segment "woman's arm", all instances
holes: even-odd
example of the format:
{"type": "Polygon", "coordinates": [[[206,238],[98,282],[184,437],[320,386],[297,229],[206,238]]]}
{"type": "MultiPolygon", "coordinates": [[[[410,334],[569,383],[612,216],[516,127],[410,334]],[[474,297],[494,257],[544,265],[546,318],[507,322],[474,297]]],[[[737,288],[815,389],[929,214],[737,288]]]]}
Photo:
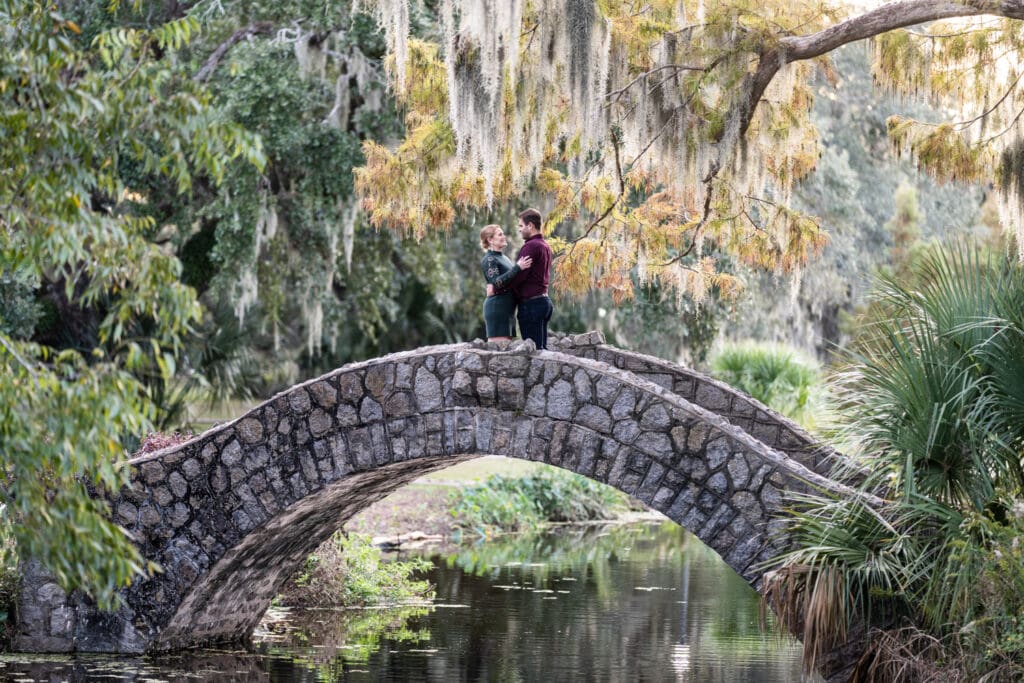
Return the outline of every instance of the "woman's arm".
{"type": "Polygon", "coordinates": [[[482,265],[485,281],[489,284],[494,286],[495,290],[500,290],[506,287],[513,278],[519,273],[521,269],[519,265],[514,265],[508,270],[502,273],[502,267],[497,257],[490,254],[486,254],[483,260],[482,265]]]}

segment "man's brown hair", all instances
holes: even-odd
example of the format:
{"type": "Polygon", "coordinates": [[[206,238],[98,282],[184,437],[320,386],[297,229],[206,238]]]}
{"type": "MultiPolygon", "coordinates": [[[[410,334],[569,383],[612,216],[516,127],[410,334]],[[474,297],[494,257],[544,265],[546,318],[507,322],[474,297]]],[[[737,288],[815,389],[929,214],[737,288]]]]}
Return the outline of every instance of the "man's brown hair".
{"type": "Polygon", "coordinates": [[[541,231],[542,219],[540,212],[533,208],[529,208],[518,214],[518,217],[523,223],[530,224],[539,232],[541,231]]]}

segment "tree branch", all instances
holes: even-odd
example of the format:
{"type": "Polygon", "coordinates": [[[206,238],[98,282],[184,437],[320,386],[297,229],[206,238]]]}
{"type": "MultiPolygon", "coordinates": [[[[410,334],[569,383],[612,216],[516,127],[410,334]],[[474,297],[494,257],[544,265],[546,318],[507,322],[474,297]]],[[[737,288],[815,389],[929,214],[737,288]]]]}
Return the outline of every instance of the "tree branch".
{"type": "Polygon", "coordinates": [[[716,141],[720,144],[717,163],[713,165],[703,180],[709,193],[711,184],[728,162],[735,142],[745,135],[757,107],[769,84],[785,64],[820,57],[846,44],[874,37],[890,31],[914,25],[948,18],[989,15],[1015,19],[1024,19],[1024,0],[902,0],[887,4],[818,32],[803,36],[784,36],[774,46],[766,48],[759,56],[758,65],[754,73],[747,76],[743,85],[743,94],[735,103],[725,119],[732,125],[727,125],[716,141]]]}
{"type": "Polygon", "coordinates": [[[903,0],[890,3],[816,33],[805,36],[789,36],[781,39],[780,48],[786,55],[786,62],[811,59],[832,51],[845,44],[873,37],[889,31],[914,25],[949,18],[984,15],[993,15],[1016,19],[1024,19],[1024,0],[965,0],[961,1],[939,0],[903,0]]]}
{"type": "Polygon", "coordinates": [[[269,34],[274,26],[269,22],[258,22],[237,31],[230,36],[215,49],[193,77],[195,82],[205,82],[214,72],[229,49],[236,44],[254,35],[269,34]]]}

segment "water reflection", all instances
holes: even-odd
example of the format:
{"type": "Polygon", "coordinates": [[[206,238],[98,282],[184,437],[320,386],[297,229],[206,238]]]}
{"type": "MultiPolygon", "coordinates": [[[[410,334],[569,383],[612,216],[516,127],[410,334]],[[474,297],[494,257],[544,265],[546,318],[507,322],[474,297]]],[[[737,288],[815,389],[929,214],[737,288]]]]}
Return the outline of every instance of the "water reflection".
{"type": "Polygon", "coordinates": [[[135,681],[233,680],[242,681],[454,681],[663,680],[725,682],[751,681],[778,682],[799,680],[799,646],[771,634],[762,634],[758,626],[758,597],[711,551],[671,523],[604,527],[562,527],[540,535],[506,537],[430,558],[435,566],[429,577],[437,586],[436,603],[385,610],[312,610],[269,614],[251,652],[198,652],[165,659],[83,658],[42,662],[0,656],[0,680],[112,680],[135,681]]]}

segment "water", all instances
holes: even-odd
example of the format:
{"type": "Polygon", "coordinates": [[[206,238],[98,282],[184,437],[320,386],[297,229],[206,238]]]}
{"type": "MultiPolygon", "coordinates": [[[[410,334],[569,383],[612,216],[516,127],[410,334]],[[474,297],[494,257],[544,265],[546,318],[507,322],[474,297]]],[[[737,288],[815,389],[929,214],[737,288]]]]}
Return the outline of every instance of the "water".
{"type": "Polygon", "coordinates": [[[758,596],[713,553],[672,523],[607,527],[563,527],[538,536],[513,536],[430,558],[436,566],[429,576],[438,589],[434,603],[393,609],[272,612],[257,635],[253,651],[202,651],[161,659],[29,657],[14,655],[0,657],[0,680],[145,681],[569,681],[667,681],[776,683],[800,680],[799,644],[760,630],[758,596]]]}

